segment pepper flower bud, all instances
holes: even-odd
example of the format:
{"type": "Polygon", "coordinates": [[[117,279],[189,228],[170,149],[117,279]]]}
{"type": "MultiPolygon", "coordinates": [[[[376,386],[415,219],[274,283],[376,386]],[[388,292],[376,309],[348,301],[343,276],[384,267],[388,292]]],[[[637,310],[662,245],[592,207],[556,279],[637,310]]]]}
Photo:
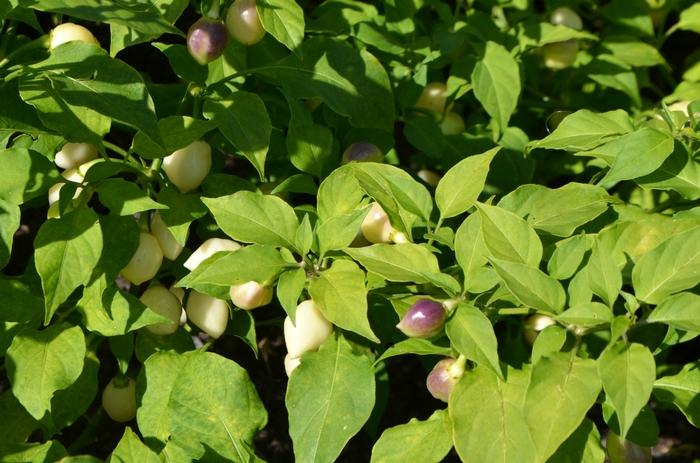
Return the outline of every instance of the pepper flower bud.
{"type": "Polygon", "coordinates": [[[462,376],[464,372],[465,358],[461,357],[459,359],[447,358],[440,360],[434,367],[428,375],[426,382],[427,389],[434,398],[448,402],[449,395],[454,386],[462,376]]]}
{"type": "Polygon", "coordinates": [[[441,303],[428,299],[420,299],[412,305],[396,326],[400,330],[409,337],[425,338],[429,338],[436,335],[441,331],[447,317],[447,313],[441,303]]]}

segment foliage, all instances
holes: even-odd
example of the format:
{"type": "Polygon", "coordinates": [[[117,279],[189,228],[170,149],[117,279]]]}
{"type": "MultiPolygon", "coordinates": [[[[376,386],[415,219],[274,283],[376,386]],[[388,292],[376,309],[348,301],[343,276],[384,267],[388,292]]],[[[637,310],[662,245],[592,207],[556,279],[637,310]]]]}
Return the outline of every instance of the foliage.
{"type": "Polygon", "coordinates": [[[688,426],[700,426],[700,202],[700,47],[700,6],[689,0],[549,0],[396,0],[370,3],[351,0],[122,1],[0,0],[0,359],[0,461],[261,461],[271,455],[258,438],[275,417],[268,390],[282,380],[294,458],[301,463],[336,461],[357,433],[366,433],[374,448],[355,460],[439,462],[448,457],[481,462],[604,462],[601,434],[617,438],[616,459],[629,448],[644,456],[658,440],[657,412],[670,413],[688,426]],[[397,381],[390,366],[415,360],[419,355],[430,390],[397,381]],[[407,395],[428,403],[429,413],[400,422],[388,402],[407,395]],[[270,348],[285,338],[291,355],[270,348]],[[253,372],[263,363],[270,374],[253,372]]]}

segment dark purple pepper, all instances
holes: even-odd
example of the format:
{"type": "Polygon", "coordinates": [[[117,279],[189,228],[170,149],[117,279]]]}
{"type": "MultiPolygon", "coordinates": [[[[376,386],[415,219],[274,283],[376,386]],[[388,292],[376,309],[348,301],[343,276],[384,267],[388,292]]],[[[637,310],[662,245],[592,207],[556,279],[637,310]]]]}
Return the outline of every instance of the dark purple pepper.
{"type": "Polygon", "coordinates": [[[427,299],[420,299],[412,305],[396,327],[409,337],[425,338],[429,338],[436,335],[442,330],[447,314],[441,303],[427,299]]]}
{"type": "Polygon", "coordinates": [[[344,152],[342,158],[342,163],[347,163],[352,161],[363,162],[383,162],[383,154],[377,146],[371,143],[363,142],[358,142],[350,145],[344,152]]]}
{"type": "Polygon", "coordinates": [[[427,389],[433,397],[444,402],[448,402],[449,395],[452,389],[462,376],[464,372],[465,361],[461,356],[460,359],[446,358],[439,361],[434,367],[428,375],[426,382],[427,389]]]}
{"type": "Polygon", "coordinates": [[[224,51],[228,43],[228,34],[223,21],[202,17],[190,27],[187,37],[187,47],[192,57],[199,63],[203,65],[208,63],[219,57],[224,51]]]}

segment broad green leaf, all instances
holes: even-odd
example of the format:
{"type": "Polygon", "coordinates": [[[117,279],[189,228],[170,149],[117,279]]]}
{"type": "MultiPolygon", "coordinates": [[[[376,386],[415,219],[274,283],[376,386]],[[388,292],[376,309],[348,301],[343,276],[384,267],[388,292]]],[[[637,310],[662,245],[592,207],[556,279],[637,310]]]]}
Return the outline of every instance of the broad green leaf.
{"type": "Polygon", "coordinates": [[[135,183],[127,181],[123,179],[114,178],[101,181],[97,188],[100,202],[108,208],[112,214],[127,216],[140,212],[156,209],[167,209],[168,206],[160,204],[149,197],[147,193],[140,189],[135,183]]]}
{"type": "MultiPolygon", "coordinates": [[[[645,405],[634,420],[627,434],[626,440],[630,441],[642,446],[655,447],[659,441],[659,436],[660,428],[655,413],[650,406],[645,405]]],[[[609,397],[606,397],[602,405],[603,418],[610,430],[619,436],[621,433],[617,415],[609,397]]]]}
{"type": "Polygon", "coordinates": [[[339,327],[359,334],[375,342],[380,342],[372,331],[367,316],[367,290],[365,286],[365,274],[352,260],[335,260],[329,269],[319,272],[318,276],[310,279],[309,294],[327,319],[339,327]]]}
{"type": "Polygon", "coordinates": [[[0,445],[21,442],[26,442],[32,432],[40,428],[40,423],[30,415],[14,396],[11,390],[6,390],[0,396],[0,415],[4,418],[0,423],[0,445]]]}
{"type": "Polygon", "coordinates": [[[603,463],[606,457],[606,453],[601,444],[601,436],[595,424],[589,418],[585,418],[581,424],[557,450],[547,461],[547,463],[603,463]]]}
{"type": "Polygon", "coordinates": [[[621,39],[618,41],[614,36],[611,40],[605,40],[602,44],[613,56],[627,65],[635,67],[649,67],[659,65],[665,65],[666,61],[658,49],[650,44],[640,41],[625,40],[621,39]]]}
{"type": "Polygon", "coordinates": [[[360,248],[347,248],[343,251],[357,261],[369,271],[381,276],[390,281],[424,283],[432,283],[455,292],[459,291],[459,284],[452,278],[445,274],[441,274],[436,257],[425,247],[411,243],[404,243],[400,244],[377,244],[360,248]]]}
{"type": "Polygon", "coordinates": [[[570,278],[578,271],[586,253],[592,247],[593,238],[591,235],[583,234],[579,234],[563,240],[557,241],[555,249],[547,263],[547,270],[549,275],[559,280],[565,280],[570,278]]]}
{"type": "Polygon", "coordinates": [[[92,275],[104,274],[107,280],[115,280],[120,272],[129,262],[136,251],[139,244],[139,235],[140,231],[137,223],[133,219],[133,217],[123,216],[118,216],[110,214],[99,217],[102,233],[102,242],[108,244],[108,253],[104,247],[96,270],[92,275]]]}
{"type": "Polygon", "coordinates": [[[334,140],[333,135],[328,127],[315,124],[308,109],[299,101],[290,97],[287,100],[290,108],[291,116],[287,133],[286,144],[291,163],[300,170],[321,177],[335,164],[334,154],[334,140]]]}
{"type": "Polygon", "coordinates": [[[559,321],[565,323],[587,328],[608,324],[612,322],[613,314],[612,310],[604,304],[597,302],[588,302],[572,306],[555,317],[559,321]]]}
{"type": "MultiPolygon", "coordinates": [[[[426,187],[417,181],[405,171],[397,167],[386,164],[369,162],[351,163],[350,165],[361,187],[371,196],[384,206],[395,202],[400,208],[428,221],[433,207],[432,199],[426,187]]],[[[386,212],[393,220],[391,207],[385,207],[386,212]]],[[[411,228],[403,215],[402,220],[407,226],[407,232],[411,228]]]]}
{"type": "Polygon", "coordinates": [[[543,251],[542,244],[536,233],[527,222],[517,215],[501,207],[484,204],[478,204],[477,206],[481,220],[481,232],[485,246],[491,256],[500,259],[535,266],[539,265],[543,251]]]}
{"type": "Polygon", "coordinates": [[[700,198],[700,164],[694,158],[689,155],[682,143],[676,142],[674,151],[656,171],[646,176],[635,179],[635,182],[647,189],[670,190],[677,192],[688,199],[696,199],[700,198]]]}
{"type": "Polygon", "coordinates": [[[646,346],[640,344],[620,342],[604,350],[598,360],[598,372],[606,393],[615,409],[620,425],[621,437],[625,438],[635,418],[643,407],[649,400],[656,377],[656,367],[653,355],[646,346]]]}
{"type": "Polygon", "coordinates": [[[189,273],[176,284],[182,287],[196,288],[207,285],[228,286],[249,281],[269,282],[290,265],[273,245],[250,245],[235,251],[219,252],[204,261],[194,270],[189,273]]]}
{"type": "Polygon", "coordinates": [[[81,207],[57,219],[48,220],[41,226],[34,243],[35,247],[36,268],[41,277],[43,292],[45,299],[45,311],[44,321],[47,325],[59,305],[64,302],[73,291],[81,285],[87,284],[94,269],[97,265],[103,249],[103,238],[97,215],[92,210],[85,207],[81,207]]]}
{"type": "Polygon", "coordinates": [[[527,384],[520,384],[514,381],[506,383],[502,380],[490,369],[483,366],[479,366],[465,374],[454,387],[450,395],[448,409],[453,427],[453,439],[456,450],[462,461],[505,463],[520,461],[534,462],[536,454],[534,444],[524,416],[520,396],[524,395],[527,384]]]}
{"type": "Polygon", "coordinates": [[[488,253],[481,231],[481,219],[479,214],[471,214],[464,220],[455,233],[454,242],[455,257],[464,274],[465,287],[469,286],[474,278],[476,271],[484,266],[488,261],[487,257],[488,253]]]}
{"type": "Polygon", "coordinates": [[[529,224],[536,229],[557,236],[565,237],[569,236],[579,227],[591,221],[606,211],[611,198],[603,188],[592,185],[572,182],[556,189],[551,189],[541,185],[530,184],[521,186],[501,199],[498,205],[526,219],[529,224]]]}
{"type": "Polygon", "coordinates": [[[109,284],[104,276],[95,280],[84,289],[82,298],[76,303],[76,308],[82,314],[86,328],[103,336],[119,336],[146,326],[159,323],[165,323],[170,320],[158,314],[147,307],[133,295],[120,291],[114,283],[109,284]]]}
{"type": "Polygon", "coordinates": [[[484,187],[490,164],[493,158],[501,148],[497,147],[482,154],[467,157],[448,170],[438,184],[435,194],[435,199],[442,218],[454,217],[464,212],[474,205],[484,187]]]}
{"type": "MultiPolygon", "coordinates": [[[[156,120],[154,105],[141,75],[135,70],[122,61],[111,58],[94,45],[78,41],[72,41],[54,49],[48,59],[33,65],[32,70],[21,82],[20,89],[23,99],[29,103],[37,106],[41,116],[49,116],[42,109],[42,104],[57,105],[65,110],[52,116],[55,128],[61,130],[71,125],[79,127],[86,121],[73,112],[66,111],[67,105],[78,108],[87,108],[93,112],[95,117],[106,117],[140,130],[157,143],[161,143],[156,120]]],[[[100,123],[93,125],[102,129],[95,132],[97,139],[88,140],[99,146],[104,129],[109,129],[109,125],[105,126],[100,123]]]]}
{"type": "Polygon", "coordinates": [[[455,349],[461,354],[478,364],[485,365],[492,369],[503,380],[503,374],[499,364],[497,339],[490,320],[476,307],[465,304],[460,304],[445,325],[446,332],[455,349]]]}
{"type": "MultiPolygon", "coordinates": [[[[169,44],[157,42],[151,42],[151,46],[162,52],[167,58],[171,67],[173,72],[184,81],[191,82],[201,85],[206,85],[210,77],[208,67],[200,65],[190,54],[185,44],[169,44]]],[[[113,34],[117,32],[114,28],[110,28],[113,34]]],[[[216,61],[209,64],[213,65],[216,61]]],[[[224,52],[224,60],[226,55],[224,52]]]]}
{"type": "Polygon", "coordinates": [[[681,12],[679,21],[675,24],[667,31],[667,35],[677,30],[685,30],[695,32],[700,34],[700,5],[694,4],[681,12]]]}
{"type": "MultiPolygon", "coordinates": [[[[118,52],[130,46],[150,41],[157,38],[161,34],[155,31],[147,33],[141,32],[121,24],[113,23],[110,26],[110,56],[116,56],[118,52]]],[[[187,0],[151,0],[151,2],[159,11],[165,21],[170,24],[174,24],[189,4],[187,0]]]]}
{"type": "Polygon", "coordinates": [[[645,176],[653,172],[661,166],[674,149],[674,141],[670,134],[652,128],[644,127],[636,131],[616,138],[590,151],[578,153],[579,155],[599,157],[610,165],[610,169],[598,183],[605,188],[611,188],[618,182],[645,176]]]}
{"type": "Polygon", "coordinates": [[[264,179],[265,169],[265,161],[270,143],[271,129],[271,122],[266,108],[261,98],[256,94],[243,91],[236,91],[225,97],[209,98],[204,103],[204,115],[216,125],[227,140],[233,144],[252,164],[259,174],[260,178],[264,179]]]}
{"type": "Polygon", "coordinates": [[[574,39],[599,40],[599,37],[586,31],[577,30],[560,24],[555,25],[548,22],[541,22],[537,24],[538,29],[535,33],[539,40],[536,45],[540,46],[548,44],[566,41],[574,39]]]}
{"type": "Polygon", "coordinates": [[[196,119],[186,116],[169,116],[158,121],[157,128],[163,142],[163,146],[158,145],[142,132],[138,132],[134,137],[132,145],[130,150],[138,154],[141,158],[150,159],[161,158],[171,154],[175,151],[185,147],[196,141],[201,139],[214,128],[213,122],[196,119]]]}
{"type": "Polygon", "coordinates": [[[540,359],[561,351],[566,341],[567,335],[567,331],[562,327],[558,325],[553,325],[547,327],[536,335],[535,341],[532,348],[531,358],[531,362],[533,365],[538,363],[540,359]]]}
{"type": "Polygon", "coordinates": [[[41,154],[31,149],[13,147],[0,150],[0,161],[3,165],[3,180],[0,184],[0,200],[5,200],[12,204],[19,205],[37,196],[43,195],[58,176],[53,164],[41,154]]]}
{"type": "Polygon", "coordinates": [[[691,288],[700,283],[700,226],[672,237],[645,254],[639,259],[632,272],[632,281],[637,299],[656,305],[674,293],[691,288]]]}
{"type": "Polygon", "coordinates": [[[50,440],[43,443],[20,443],[0,444],[0,453],[3,457],[3,463],[15,463],[61,461],[67,454],[65,448],[57,441],[50,440]]]}
{"type": "Polygon", "coordinates": [[[5,200],[0,197],[0,269],[4,268],[10,259],[14,236],[20,225],[20,209],[18,205],[5,200]]]}
{"type": "Polygon", "coordinates": [[[301,44],[304,36],[304,12],[295,0],[261,0],[256,3],[256,7],[262,24],[265,30],[288,48],[294,52],[301,44]]]}
{"type": "Polygon", "coordinates": [[[348,341],[341,337],[331,336],[320,348],[318,352],[308,352],[303,356],[301,365],[297,368],[288,383],[286,395],[286,404],[289,415],[289,432],[292,439],[296,461],[325,463],[335,460],[351,437],[359,431],[370,416],[375,402],[375,379],[371,361],[368,357],[355,353],[348,341]]]}
{"type": "Polygon", "coordinates": [[[305,269],[299,268],[289,270],[282,273],[279,277],[276,288],[277,297],[282,307],[294,323],[295,319],[295,314],[299,299],[307,281],[305,269]]]}
{"type": "Polygon", "coordinates": [[[486,45],[484,55],[477,63],[471,75],[471,79],[475,96],[493,120],[497,130],[502,133],[508,125],[508,121],[516,108],[521,89],[519,64],[508,51],[500,44],[489,41],[486,45]]]}
{"type": "Polygon", "coordinates": [[[186,330],[178,330],[173,334],[165,336],[153,334],[146,330],[140,330],[137,334],[134,349],[135,356],[139,361],[143,363],[152,355],[158,352],[169,351],[179,353],[184,353],[192,350],[195,348],[192,337],[186,330]]]}
{"type": "Polygon", "coordinates": [[[333,171],[319,186],[317,200],[317,207],[320,221],[324,222],[330,218],[352,212],[360,206],[363,197],[363,193],[359,183],[355,177],[354,172],[351,166],[343,166],[333,171]]]}
{"type": "Polygon", "coordinates": [[[577,358],[569,353],[555,353],[548,357],[543,358],[534,366],[526,398],[524,412],[537,452],[537,458],[528,461],[545,461],[556,452],[557,448],[580,426],[588,411],[594,404],[602,386],[596,370],[596,365],[593,360],[577,358]]]}
{"type": "Polygon", "coordinates": [[[700,427],[700,401],[697,399],[700,394],[700,362],[686,364],[681,371],[675,375],[662,377],[655,381],[653,390],[656,397],[660,400],[665,402],[672,403],[684,414],[690,423],[696,427],[700,427]]]}
{"type": "Polygon", "coordinates": [[[65,323],[51,326],[41,331],[23,330],[14,338],[6,356],[6,367],[14,395],[29,413],[37,420],[41,419],[51,406],[51,400],[57,390],[66,389],[78,379],[83,369],[86,348],[84,334],[79,326],[71,327],[65,323]]]}
{"type": "Polygon", "coordinates": [[[149,358],[142,373],[138,378],[137,391],[144,391],[137,414],[140,431],[146,436],[152,436],[164,441],[169,434],[173,442],[187,451],[189,455],[197,459],[205,452],[205,446],[214,451],[221,457],[230,461],[245,462],[252,456],[251,442],[254,434],[266,424],[267,416],[254,387],[245,370],[232,361],[210,352],[192,351],[184,354],[156,353],[149,358]]]}
{"type": "Polygon", "coordinates": [[[258,73],[282,87],[295,98],[305,98],[318,97],[336,113],[350,118],[350,123],[356,127],[374,127],[387,130],[393,127],[394,119],[394,100],[388,75],[378,59],[364,49],[358,50],[341,40],[317,36],[303,42],[295,53],[282,60],[263,67],[258,73]]]}
{"type": "Polygon", "coordinates": [[[133,462],[154,463],[159,463],[160,461],[157,454],[142,442],[136,434],[132,431],[130,427],[126,426],[121,439],[111,454],[109,459],[109,463],[117,463],[133,461],[133,462]]]}
{"type": "Polygon", "coordinates": [[[599,296],[608,306],[612,308],[617,298],[622,287],[622,275],[620,270],[617,265],[610,249],[595,239],[592,249],[591,255],[586,266],[586,270],[588,273],[588,282],[593,293],[599,296]]]}
{"type": "Polygon", "coordinates": [[[626,112],[618,110],[602,113],[596,113],[583,109],[565,117],[555,130],[545,138],[531,143],[531,148],[562,149],[569,151],[583,151],[592,149],[616,137],[633,131],[633,127],[626,112]]]}
{"type": "Polygon", "coordinates": [[[666,298],[654,309],[647,319],[648,322],[660,322],[682,330],[693,331],[700,331],[700,296],[689,292],[682,292],[666,298]]]}
{"type": "Polygon", "coordinates": [[[120,24],[141,32],[151,34],[159,34],[167,33],[183,35],[181,31],[170,24],[162,15],[154,3],[150,1],[145,3],[137,0],[123,0],[119,2],[119,9],[110,3],[103,0],[85,0],[76,5],[72,0],[19,0],[21,6],[49,12],[62,13],[74,17],[90,21],[105,22],[112,24],[120,24]]]}
{"type": "Polygon", "coordinates": [[[162,188],[159,193],[157,199],[159,203],[169,207],[169,209],[163,209],[158,211],[158,213],[178,243],[183,246],[185,245],[188,237],[190,223],[205,216],[208,210],[201,201],[201,195],[197,193],[189,194],[183,194],[172,187],[162,188]]]}
{"type": "Polygon", "coordinates": [[[435,344],[429,340],[418,338],[409,338],[396,343],[387,348],[375,362],[376,363],[388,358],[396,356],[408,354],[423,355],[434,355],[449,356],[451,353],[451,348],[435,344]]]}
{"type": "Polygon", "coordinates": [[[299,222],[293,208],[281,199],[271,195],[262,195],[247,191],[240,191],[229,196],[214,198],[201,198],[211,212],[220,228],[228,235],[234,239],[245,242],[285,247],[289,249],[295,249],[295,238],[299,222]]]}
{"type": "Polygon", "coordinates": [[[402,463],[406,461],[419,461],[423,463],[440,463],[452,447],[452,427],[448,415],[445,410],[436,410],[428,419],[421,421],[414,418],[407,423],[392,427],[385,430],[374,445],[372,451],[371,463],[402,463]]]}
{"type": "Polygon", "coordinates": [[[0,83],[0,100],[4,101],[0,109],[0,127],[9,130],[18,130],[31,133],[42,133],[50,131],[43,124],[38,115],[34,107],[24,102],[18,93],[19,79],[14,79],[0,83]]]}
{"type": "Polygon", "coordinates": [[[18,279],[4,278],[0,278],[0,298],[3,302],[0,306],[0,320],[5,321],[16,322],[33,326],[38,326],[43,317],[44,311],[44,302],[40,291],[36,291],[37,287],[32,286],[18,279]]]}
{"type": "Polygon", "coordinates": [[[350,246],[353,241],[361,230],[361,225],[369,210],[368,208],[361,208],[348,213],[332,217],[324,221],[317,227],[317,235],[321,256],[324,256],[328,251],[337,250],[350,246]]]}
{"type": "Polygon", "coordinates": [[[563,310],[566,299],[566,294],[561,284],[537,268],[521,263],[492,259],[491,263],[498,274],[503,280],[505,285],[520,302],[539,311],[556,314],[563,310]]]}

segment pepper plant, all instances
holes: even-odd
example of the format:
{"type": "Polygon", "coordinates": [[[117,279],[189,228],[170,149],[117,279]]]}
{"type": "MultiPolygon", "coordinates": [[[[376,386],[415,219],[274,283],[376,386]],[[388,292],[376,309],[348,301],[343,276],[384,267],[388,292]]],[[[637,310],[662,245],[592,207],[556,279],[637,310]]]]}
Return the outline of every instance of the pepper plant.
{"type": "Polygon", "coordinates": [[[540,462],[648,461],[661,435],[682,443],[685,459],[700,456],[700,343],[700,5],[690,0],[393,0],[369,2],[350,0],[121,0],[0,0],[0,461],[172,461],[540,462]]]}

